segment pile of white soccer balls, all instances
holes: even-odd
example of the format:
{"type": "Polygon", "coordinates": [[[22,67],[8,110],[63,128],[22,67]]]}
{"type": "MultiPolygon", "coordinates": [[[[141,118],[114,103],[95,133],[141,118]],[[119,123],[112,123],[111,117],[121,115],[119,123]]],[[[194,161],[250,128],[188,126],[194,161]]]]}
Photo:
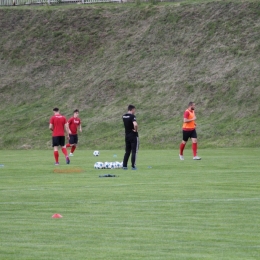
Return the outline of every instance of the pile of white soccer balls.
{"type": "Polygon", "coordinates": [[[94,168],[97,169],[119,169],[123,167],[123,162],[103,162],[105,163],[101,162],[97,162],[94,164],[94,168]]]}
{"type": "MultiPolygon", "coordinates": [[[[117,162],[97,162],[94,164],[94,168],[97,169],[119,169],[123,167],[123,162],[119,162],[115,161],[117,162]]],[[[99,156],[99,151],[94,151],[93,154],[95,156],[99,156]]]]}

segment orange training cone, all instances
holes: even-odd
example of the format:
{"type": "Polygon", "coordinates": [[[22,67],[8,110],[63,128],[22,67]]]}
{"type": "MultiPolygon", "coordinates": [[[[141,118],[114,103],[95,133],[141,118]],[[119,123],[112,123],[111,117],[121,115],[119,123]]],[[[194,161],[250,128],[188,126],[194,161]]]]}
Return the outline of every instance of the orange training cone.
{"type": "Polygon", "coordinates": [[[61,215],[57,213],[56,212],[53,216],[52,214],[52,218],[62,218],[62,215],[61,215]]]}

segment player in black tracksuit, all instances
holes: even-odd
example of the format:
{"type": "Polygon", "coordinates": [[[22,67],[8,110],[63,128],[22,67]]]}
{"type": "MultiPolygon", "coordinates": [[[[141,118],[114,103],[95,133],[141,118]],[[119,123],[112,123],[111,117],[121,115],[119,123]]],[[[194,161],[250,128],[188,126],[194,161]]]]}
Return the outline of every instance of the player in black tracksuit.
{"type": "Polygon", "coordinates": [[[128,112],[122,116],[123,122],[124,122],[125,132],[125,153],[123,163],[123,169],[127,170],[127,165],[131,152],[132,152],[131,160],[132,166],[132,170],[136,170],[136,159],[139,145],[138,134],[138,126],[136,121],[135,112],[135,106],[129,104],[128,108],[128,112]]]}

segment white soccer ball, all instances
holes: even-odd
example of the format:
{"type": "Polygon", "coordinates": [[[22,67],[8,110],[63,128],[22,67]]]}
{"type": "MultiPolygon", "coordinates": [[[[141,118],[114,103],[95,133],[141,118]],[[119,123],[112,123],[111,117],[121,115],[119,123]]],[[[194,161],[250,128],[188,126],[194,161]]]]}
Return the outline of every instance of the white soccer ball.
{"type": "Polygon", "coordinates": [[[120,165],[121,165],[119,161],[118,163],[116,160],[115,164],[115,168],[121,168],[120,165]]]}
{"type": "Polygon", "coordinates": [[[104,166],[105,169],[109,169],[109,166],[111,169],[110,164],[109,162],[105,162],[103,166],[104,166]]]}
{"type": "Polygon", "coordinates": [[[102,169],[103,167],[103,163],[101,162],[97,162],[94,164],[94,168],[97,169],[102,169]]]}
{"type": "Polygon", "coordinates": [[[111,162],[111,169],[115,169],[116,167],[116,163],[115,162],[111,162]]]}
{"type": "Polygon", "coordinates": [[[93,154],[95,156],[99,156],[99,151],[94,151],[93,154]]]}

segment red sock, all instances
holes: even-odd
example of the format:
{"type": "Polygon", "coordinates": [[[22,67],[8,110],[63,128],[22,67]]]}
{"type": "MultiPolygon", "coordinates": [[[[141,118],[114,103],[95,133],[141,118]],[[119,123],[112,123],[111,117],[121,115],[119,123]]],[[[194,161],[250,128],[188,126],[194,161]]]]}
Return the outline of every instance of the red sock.
{"type": "Polygon", "coordinates": [[[54,151],[54,157],[57,164],[59,161],[59,152],[58,151],[54,151]]]}
{"type": "Polygon", "coordinates": [[[76,147],[77,146],[72,146],[71,151],[69,152],[73,153],[75,151],[76,147]]]}
{"type": "Polygon", "coordinates": [[[180,145],[180,155],[183,155],[183,152],[186,144],[182,143],[180,145]]]}
{"type": "Polygon", "coordinates": [[[195,156],[193,157],[197,156],[197,143],[192,143],[193,156],[195,156]]]}
{"type": "Polygon", "coordinates": [[[67,145],[66,143],[66,147],[70,147],[70,146],[69,142],[67,145]]]}
{"type": "Polygon", "coordinates": [[[62,148],[62,151],[66,158],[68,155],[68,153],[66,148],[62,148]]]}

